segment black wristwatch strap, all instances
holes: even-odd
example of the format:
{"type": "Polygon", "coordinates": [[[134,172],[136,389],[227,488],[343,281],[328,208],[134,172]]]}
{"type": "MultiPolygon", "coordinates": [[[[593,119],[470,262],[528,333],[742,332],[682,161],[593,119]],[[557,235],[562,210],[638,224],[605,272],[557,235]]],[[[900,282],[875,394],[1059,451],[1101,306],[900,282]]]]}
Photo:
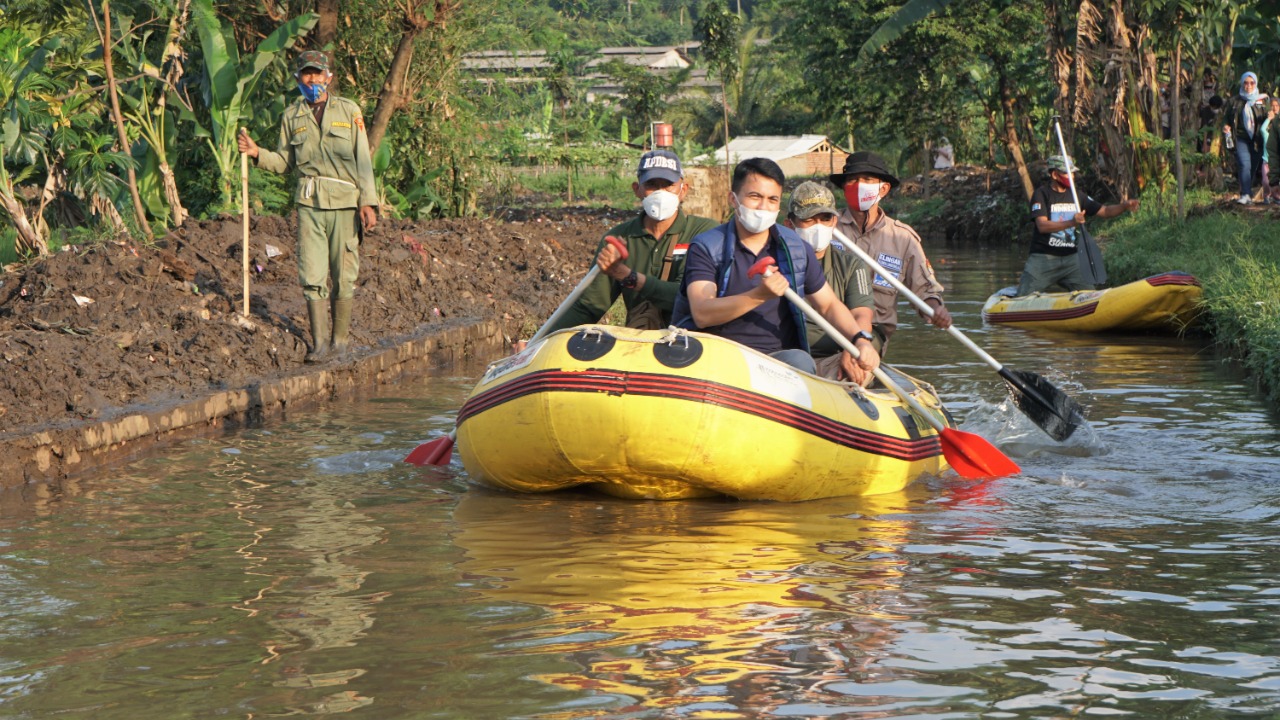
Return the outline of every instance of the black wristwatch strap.
{"type": "Polygon", "coordinates": [[[864,339],[874,344],[874,336],[870,333],[864,330],[860,330],[860,331],[852,336],[851,342],[857,343],[855,342],[860,339],[864,339]]]}
{"type": "Polygon", "coordinates": [[[638,283],[638,275],[637,271],[633,269],[625,278],[618,282],[622,288],[629,289],[634,289],[638,283]]]}

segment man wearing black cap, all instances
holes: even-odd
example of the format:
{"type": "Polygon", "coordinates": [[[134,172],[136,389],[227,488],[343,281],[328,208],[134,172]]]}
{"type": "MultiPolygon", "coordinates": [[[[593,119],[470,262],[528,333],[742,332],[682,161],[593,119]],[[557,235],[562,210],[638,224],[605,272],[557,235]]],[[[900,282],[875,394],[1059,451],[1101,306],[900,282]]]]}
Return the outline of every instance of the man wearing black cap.
{"type": "MultiPolygon", "coordinates": [[[[951,317],[942,300],[943,287],[937,282],[918,235],[911,227],[888,216],[878,204],[899,182],[879,154],[863,151],[848,155],[842,173],[830,175],[831,184],[843,190],[848,206],[839,218],[837,229],[935,310],[930,323],[942,329],[950,327],[951,317]]],[[[896,307],[898,291],[877,273],[873,282],[875,301],[875,319],[874,328],[883,358],[890,337],[896,330],[898,322],[896,307]]]]}
{"type": "Polygon", "coordinates": [[[598,322],[621,294],[627,310],[627,326],[643,329],[662,329],[670,324],[673,304],[683,276],[687,247],[693,237],[717,225],[710,219],[685,214],[679,207],[688,190],[679,157],[671,150],[659,148],[645,153],[639,161],[633,192],[641,202],[641,210],[635,217],[610,229],[605,235],[622,240],[628,249],[628,258],[624,261],[614,246],[602,240],[596,254],[596,264],[602,271],[577,300],[547,332],[598,322]]]}
{"type": "Polygon", "coordinates": [[[304,360],[309,363],[326,360],[330,347],[329,309],[332,300],[332,348],[340,354],[347,349],[355,281],[359,266],[358,250],[362,230],[375,226],[377,201],[371,157],[361,109],[355,102],[329,94],[327,87],[332,78],[327,55],[319,51],[305,51],[295,60],[295,77],[302,97],[285,111],[276,152],[260,148],[243,129],[237,140],[240,151],[257,160],[257,167],[284,175],[296,169],[300,177],[294,199],[298,209],[298,262],[299,276],[307,306],[314,346],[304,360]]]}

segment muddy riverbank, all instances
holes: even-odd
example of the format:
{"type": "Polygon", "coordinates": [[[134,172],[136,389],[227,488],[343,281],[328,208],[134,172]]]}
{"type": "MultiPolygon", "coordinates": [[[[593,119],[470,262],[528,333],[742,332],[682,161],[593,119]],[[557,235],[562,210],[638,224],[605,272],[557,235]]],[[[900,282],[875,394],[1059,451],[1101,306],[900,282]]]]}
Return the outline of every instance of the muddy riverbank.
{"type": "MultiPolygon", "coordinates": [[[[310,342],[304,302],[297,282],[293,218],[263,217],[252,220],[250,314],[242,318],[241,222],[238,217],[192,222],[151,246],[125,242],[68,248],[43,260],[9,267],[0,280],[0,440],[83,426],[186,403],[208,395],[317,371],[301,363],[310,342]]],[[[528,332],[550,312],[587,269],[592,249],[602,233],[623,215],[615,210],[565,210],[511,212],[493,220],[385,221],[364,240],[352,332],[358,360],[469,319],[495,319],[508,339],[528,332]]]]}

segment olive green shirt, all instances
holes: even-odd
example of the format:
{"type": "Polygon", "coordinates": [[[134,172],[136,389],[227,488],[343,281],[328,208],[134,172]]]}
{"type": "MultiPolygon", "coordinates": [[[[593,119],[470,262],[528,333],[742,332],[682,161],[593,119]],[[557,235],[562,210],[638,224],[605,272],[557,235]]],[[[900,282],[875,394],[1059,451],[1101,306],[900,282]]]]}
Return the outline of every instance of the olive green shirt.
{"type": "MultiPolygon", "coordinates": [[[[872,272],[860,258],[845,250],[836,242],[831,243],[821,261],[823,271],[832,290],[840,301],[848,308],[863,308],[874,309],[874,298],[872,294],[872,272]]],[[[811,355],[818,358],[837,354],[842,349],[823,329],[810,320],[806,319],[808,341],[811,355]]]]}
{"type": "Polygon", "coordinates": [[[370,151],[361,110],[355,102],[330,94],[322,117],[323,127],[318,125],[311,107],[302,99],[289,106],[284,113],[276,152],[260,148],[256,167],[284,175],[296,169],[299,176],[294,200],[297,204],[322,209],[342,209],[378,205],[370,151]]]}
{"type": "MultiPolygon", "coordinates": [[[[621,294],[629,313],[638,302],[647,301],[661,309],[665,321],[669,323],[673,306],[683,275],[688,243],[697,235],[719,225],[711,219],[685,214],[682,209],[666,233],[655,239],[643,226],[643,213],[610,229],[606,234],[624,240],[629,254],[624,263],[645,277],[643,287],[638,290],[623,289],[617,282],[601,272],[554,326],[547,329],[548,333],[578,325],[598,323],[621,294]],[[671,268],[665,281],[661,279],[663,266],[669,255],[671,259],[671,268]]],[[[602,237],[592,261],[605,243],[602,237]]]]}

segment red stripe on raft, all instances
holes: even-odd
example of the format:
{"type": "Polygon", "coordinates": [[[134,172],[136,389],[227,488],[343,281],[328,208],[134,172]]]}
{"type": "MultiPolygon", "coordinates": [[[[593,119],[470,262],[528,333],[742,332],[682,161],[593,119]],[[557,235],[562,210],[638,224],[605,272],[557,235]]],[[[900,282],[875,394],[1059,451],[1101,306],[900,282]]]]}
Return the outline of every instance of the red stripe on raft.
{"type": "Polygon", "coordinates": [[[762,395],[719,383],[664,375],[603,370],[576,372],[547,370],[528,374],[469,399],[460,410],[457,420],[459,425],[467,419],[510,401],[530,395],[549,392],[589,392],[619,395],[627,394],[675,399],[716,405],[773,421],[843,446],[874,454],[908,461],[923,460],[941,454],[940,440],[935,436],[910,440],[868,431],[838,422],[817,413],[762,395]]]}
{"type": "Polygon", "coordinates": [[[1183,273],[1168,273],[1163,275],[1154,276],[1144,279],[1150,286],[1176,285],[1183,285],[1200,286],[1200,284],[1194,276],[1183,273]]]}
{"type": "Polygon", "coordinates": [[[1027,311],[1012,311],[983,313],[984,320],[994,323],[1007,322],[1022,322],[1073,319],[1090,315],[1096,311],[1098,303],[1092,302],[1073,308],[1061,310],[1027,311]]]}

